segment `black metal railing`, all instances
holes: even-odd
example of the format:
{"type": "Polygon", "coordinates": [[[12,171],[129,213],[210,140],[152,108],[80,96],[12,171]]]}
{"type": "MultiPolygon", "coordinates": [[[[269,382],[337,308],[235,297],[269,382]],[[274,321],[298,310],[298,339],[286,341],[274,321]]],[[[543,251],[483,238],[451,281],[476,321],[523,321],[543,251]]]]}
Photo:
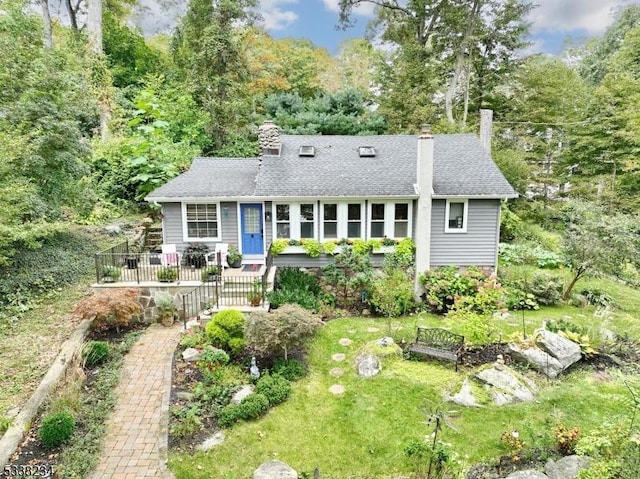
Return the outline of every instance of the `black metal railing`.
{"type": "Polygon", "coordinates": [[[215,276],[212,280],[205,282],[188,293],[182,296],[183,306],[183,316],[186,322],[187,319],[197,317],[203,310],[217,307],[218,301],[217,303],[219,289],[218,287],[221,280],[221,276],[215,276]]]}
{"type": "Polygon", "coordinates": [[[102,252],[95,255],[96,276],[97,282],[152,282],[156,281],[165,282],[171,282],[183,280],[200,281],[203,270],[189,266],[181,265],[178,253],[163,254],[159,253],[112,253],[102,252]]]}

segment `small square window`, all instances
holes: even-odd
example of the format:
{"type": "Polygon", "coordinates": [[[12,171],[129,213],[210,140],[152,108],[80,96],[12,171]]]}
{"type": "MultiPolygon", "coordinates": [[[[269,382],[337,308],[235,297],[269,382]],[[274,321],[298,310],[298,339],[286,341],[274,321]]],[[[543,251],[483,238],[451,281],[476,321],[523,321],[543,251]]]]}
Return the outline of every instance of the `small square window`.
{"type": "Polygon", "coordinates": [[[446,207],[446,215],[445,232],[457,232],[464,233],[467,229],[467,200],[461,201],[447,200],[446,207]]]}

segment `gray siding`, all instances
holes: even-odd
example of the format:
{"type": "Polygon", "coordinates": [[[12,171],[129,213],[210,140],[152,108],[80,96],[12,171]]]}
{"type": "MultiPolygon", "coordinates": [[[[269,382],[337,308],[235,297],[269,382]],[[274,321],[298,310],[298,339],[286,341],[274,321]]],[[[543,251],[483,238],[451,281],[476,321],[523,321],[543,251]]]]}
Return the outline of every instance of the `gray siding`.
{"type": "Polygon", "coordinates": [[[268,250],[269,246],[273,240],[272,241],[273,235],[273,223],[275,220],[275,213],[272,209],[272,202],[268,201],[264,203],[264,213],[271,211],[272,213],[272,221],[264,221],[264,228],[265,248],[265,252],[268,250]]]}
{"type": "MultiPolygon", "coordinates": [[[[163,242],[166,244],[175,244],[178,251],[183,251],[187,244],[183,241],[182,220],[182,210],[181,203],[162,203],[163,225],[163,242]]],[[[233,202],[223,202],[220,206],[222,242],[238,245],[238,228],[237,203],[233,202]]],[[[213,250],[215,243],[211,242],[206,242],[211,250],[213,250]]]]}
{"type": "Polygon", "coordinates": [[[236,245],[237,246],[239,245],[238,224],[238,208],[236,202],[221,202],[221,218],[222,242],[236,245]]]}
{"type": "Polygon", "coordinates": [[[445,210],[446,200],[433,200],[432,207],[431,246],[431,266],[441,266],[452,265],[467,266],[474,265],[496,267],[496,241],[499,223],[500,200],[479,200],[469,199],[469,204],[467,233],[445,233],[445,210]]]}

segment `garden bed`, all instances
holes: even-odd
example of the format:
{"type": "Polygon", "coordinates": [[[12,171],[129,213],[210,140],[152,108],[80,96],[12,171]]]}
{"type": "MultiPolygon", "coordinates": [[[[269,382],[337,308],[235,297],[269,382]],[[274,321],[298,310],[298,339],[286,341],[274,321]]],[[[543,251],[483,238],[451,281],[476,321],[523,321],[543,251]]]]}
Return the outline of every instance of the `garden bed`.
{"type": "MultiPolygon", "coordinates": [[[[33,475],[46,477],[51,471],[55,471],[55,477],[85,477],[96,465],[104,433],[106,429],[105,424],[108,414],[115,404],[115,387],[118,383],[123,358],[146,326],[141,324],[135,326],[132,330],[117,332],[111,330],[99,332],[94,331],[88,336],[87,341],[106,341],[110,346],[111,354],[105,362],[90,367],[79,360],[68,368],[64,383],[59,386],[56,394],[45,407],[43,413],[35,419],[21,444],[9,461],[10,471],[21,472],[25,476],[33,475]],[[64,411],[72,411],[75,421],[75,430],[69,440],[55,448],[45,448],[39,436],[39,432],[45,413],[64,411]]],[[[12,477],[6,472],[0,473],[0,477],[12,477]]]]}

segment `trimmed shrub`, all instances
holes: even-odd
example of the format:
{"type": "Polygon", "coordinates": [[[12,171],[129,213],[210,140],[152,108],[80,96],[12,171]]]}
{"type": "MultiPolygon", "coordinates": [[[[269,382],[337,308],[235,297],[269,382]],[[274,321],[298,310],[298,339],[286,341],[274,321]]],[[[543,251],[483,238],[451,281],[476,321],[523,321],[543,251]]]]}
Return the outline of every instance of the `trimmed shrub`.
{"type": "Polygon", "coordinates": [[[70,438],[75,428],[75,421],[72,415],[67,412],[61,412],[46,416],[43,420],[39,430],[39,435],[42,443],[45,448],[55,448],[70,438]]]}
{"type": "Polygon", "coordinates": [[[265,396],[268,399],[270,407],[281,403],[287,399],[291,391],[291,386],[288,380],[278,375],[270,375],[266,374],[260,378],[256,385],[256,392],[265,396]]]}
{"type": "Polygon", "coordinates": [[[229,404],[222,408],[218,417],[218,422],[221,427],[229,427],[236,423],[240,418],[240,404],[229,404]]]}
{"type": "Polygon", "coordinates": [[[267,397],[260,393],[253,393],[241,401],[240,406],[240,418],[246,420],[258,417],[266,412],[269,408],[269,401],[267,397]]]}
{"type": "Polygon", "coordinates": [[[242,312],[232,309],[218,312],[205,327],[205,331],[213,346],[229,351],[233,354],[238,354],[245,348],[244,330],[245,318],[242,312]]]}
{"type": "Polygon", "coordinates": [[[279,375],[290,381],[295,381],[305,376],[307,372],[306,364],[294,359],[279,359],[275,361],[272,370],[273,374],[279,375]]]}
{"type": "Polygon", "coordinates": [[[269,401],[263,394],[255,393],[248,396],[239,404],[230,404],[222,408],[218,417],[218,422],[221,427],[229,427],[236,423],[239,420],[248,420],[258,417],[268,410],[269,406],[269,401]]]}
{"type": "Polygon", "coordinates": [[[110,354],[110,347],[108,343],[103,341],[91,341],[84,346],[82,352],[82,357],[86,366],[93,367],[106,361],[110,354]]]}

